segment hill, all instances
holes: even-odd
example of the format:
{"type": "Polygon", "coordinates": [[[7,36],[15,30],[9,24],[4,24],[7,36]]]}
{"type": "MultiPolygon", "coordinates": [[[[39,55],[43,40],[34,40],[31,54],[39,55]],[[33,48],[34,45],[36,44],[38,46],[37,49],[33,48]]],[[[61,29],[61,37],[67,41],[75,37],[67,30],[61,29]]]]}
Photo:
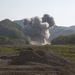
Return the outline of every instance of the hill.
{"type": "Polygon", "coordinates": [[[12,22],[19,24],[21,27],[24,27],[23,20],[16,20],[12,22]]]}
{"type": "Polygon", "coordinates": [[[60,36],[56,38],[52,39],[51,43],[54,44],[58,45],[62,44],[66,45],[64,44],[68,44],[75,45],[75,34],[71,34],[73,35],[65,36],[60,36]]]}
{"type": "Polygon", "coordinates": [[[21,30],[21,26],[16,23],[13,22],[8,19],[6,19],[1,21],[0,22],[0,37],[8,37],[9,39],[13,39],[17,40],[18,39],[22,40],[26,40],[27,37],[23,34],[21,30]]]}
{"type": "Polygon", "coordinates": [[[50,38],[51,40],[60,36],[61,35],[67,36],[70,35],[75,34],[75,29],[74,31],[75,26],[67,27],[55,26],[51,29],[50,28],[51,37],[50,38]]]}

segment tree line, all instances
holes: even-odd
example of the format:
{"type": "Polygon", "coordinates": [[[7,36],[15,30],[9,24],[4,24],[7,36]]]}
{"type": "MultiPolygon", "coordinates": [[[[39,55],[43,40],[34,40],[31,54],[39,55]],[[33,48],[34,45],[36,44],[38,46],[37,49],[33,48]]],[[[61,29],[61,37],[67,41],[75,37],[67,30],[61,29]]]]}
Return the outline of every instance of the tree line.
{"type": "Polygon", "coordinates": [[[62,45],[71,44],[75,44],[75,34],[71,34],[73,35],[66,36],[62,36],[62,35],[58,37],[53,39],[51,42],[51,44],[58,45],[62,45]]]}

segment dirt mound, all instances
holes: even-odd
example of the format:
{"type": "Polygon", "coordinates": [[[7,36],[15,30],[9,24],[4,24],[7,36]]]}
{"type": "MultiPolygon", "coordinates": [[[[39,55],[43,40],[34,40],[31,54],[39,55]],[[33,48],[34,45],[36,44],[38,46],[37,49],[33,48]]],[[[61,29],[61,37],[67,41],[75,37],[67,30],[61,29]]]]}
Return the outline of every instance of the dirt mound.
{"type": "Polygon", "coordinates": [[[48,51],[45,51],[41,50],[43,51],[38,50],[36,51],[30,48],[26,48],[28,49],[23,49],[23,51],[21,51],[19,55],[15,54],[10,54],[10,57],[7,53],[5,54],[6,53],[1,53],[0,60],[0,75],[75,75],[75,66],[69,61],[63,57],[52,53],[48,51]]]}
{"type": "Polygon", "coordinates": [[[40,63],[47,64],[53,66],[66,66],[67,65],[68,66],[73,64],[66,59],[65,58],[58,55],[52,53],[48,51],[43,51],[37,50],[39,51],[34,51],[34,50],[29,48],[29,49],[24,50],[20,52],[19,56],[12,61],[12,64],[23,65],[24,65],[31,62],[40,63]]]}

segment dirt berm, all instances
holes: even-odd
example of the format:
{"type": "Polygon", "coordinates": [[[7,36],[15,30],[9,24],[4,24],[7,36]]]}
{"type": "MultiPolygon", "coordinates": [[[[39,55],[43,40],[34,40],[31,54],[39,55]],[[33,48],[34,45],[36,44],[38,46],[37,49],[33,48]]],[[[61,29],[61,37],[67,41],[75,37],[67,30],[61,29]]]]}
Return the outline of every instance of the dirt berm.
{"type": "Polygon", "coordinates": [[[54,54],[48,51],[45,51],[41,50],[43,51],[37,50],[39,51],[34,51],[33,49],[29,48],[20,52],[19,56],[14,59],[13,58],[12,64],[17,65],[21,65],[30,64],[31,63],[32,65],[32,62],[38,63],[47,64],[53,66],[70,66],[71,65],[72,66],[73,65],[74,67],[73,63],[72,63],[65,58],[61,56],[54,54]]]}

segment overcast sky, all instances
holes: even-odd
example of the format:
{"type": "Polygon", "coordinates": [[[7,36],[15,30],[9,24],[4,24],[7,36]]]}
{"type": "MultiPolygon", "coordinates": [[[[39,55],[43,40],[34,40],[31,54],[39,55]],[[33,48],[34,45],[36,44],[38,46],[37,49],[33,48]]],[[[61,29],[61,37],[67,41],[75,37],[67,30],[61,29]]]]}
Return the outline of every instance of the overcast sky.
{"type": "Polygon", "coordinates": [[[68,26],[75,25],[75,0],[0,0],[0,21],[7,18],[11,20],[20,20],[26,18],[35,17],[33,16],[38,16],[42,17],[44,13],[45,14],[48,14],[54,17],[54,18],[56,25],[63,26],[68,26]]]}

